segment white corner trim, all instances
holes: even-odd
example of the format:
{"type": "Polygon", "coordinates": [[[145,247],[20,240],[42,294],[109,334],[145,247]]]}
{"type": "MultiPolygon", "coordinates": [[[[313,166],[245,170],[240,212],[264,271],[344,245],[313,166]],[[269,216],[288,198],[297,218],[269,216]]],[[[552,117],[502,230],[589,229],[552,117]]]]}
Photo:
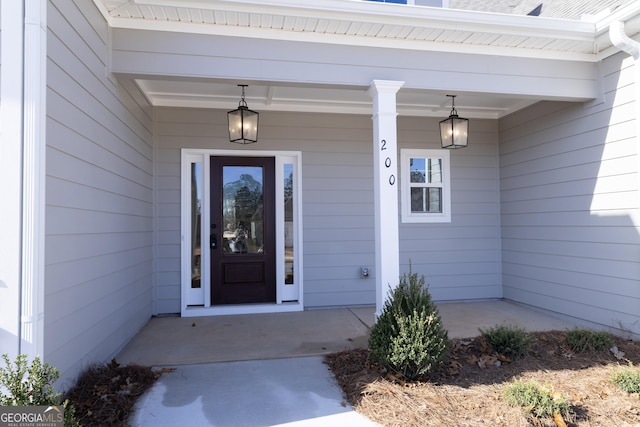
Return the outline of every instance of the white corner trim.
{"type": "Polygon", "coordinates": [[[0,149],[0,181],[2,185],[2,209],[0,209],[0,299],[1,303],[0,316],[0,353],[7,353],[12,360],[19,352],[21,323],[20,318],[21,268],[22,178],[23,98],[23,62],[15,59],[23,57],[24,20],[23,1],[14,1],[0,2],[1,22],[0,43],[2,47],[0,51],[0,61],[2,65],[2,77],[0,81],[0,149]]]}
{"type": "Polygon", "coordinates": [[[46,45],[47,32],[46,17],[47,0],[25,1],[24,48],[23,140],[22,233],[21,334],[20,353],[44,357],[44,310],[45,220],[46,132],[46,64],[47,60],[46,45]]]}

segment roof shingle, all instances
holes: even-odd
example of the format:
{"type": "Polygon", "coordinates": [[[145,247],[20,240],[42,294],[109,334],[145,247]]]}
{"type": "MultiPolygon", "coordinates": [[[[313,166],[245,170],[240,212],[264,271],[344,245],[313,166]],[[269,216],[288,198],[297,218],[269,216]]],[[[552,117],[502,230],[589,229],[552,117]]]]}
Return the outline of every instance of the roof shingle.
{"type": "Polygon", "coordinates": [[[458,9],[500,13],[523,15],[527,15],[537,7],[542,5],[539,16],[549,18],[553,18],[575,20],[580,20],[583,15],[593,15],[608,9],[612,11],[635,0],[449,0],[449,7],[453,9],[458,9]]]}

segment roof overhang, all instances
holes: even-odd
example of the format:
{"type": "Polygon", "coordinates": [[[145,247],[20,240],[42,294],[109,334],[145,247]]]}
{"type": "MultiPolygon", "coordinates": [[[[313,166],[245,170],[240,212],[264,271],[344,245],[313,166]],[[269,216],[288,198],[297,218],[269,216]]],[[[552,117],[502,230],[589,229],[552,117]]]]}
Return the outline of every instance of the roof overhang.
{"type": "MultiPolygon", "coordinates": [[[[184,33],[286,41],[397,49],[421,52],[440,52],[577,62],[594,64],[619,51],[611,43],[608,33],[609,25],[614,22],[625,21],[627,34],[637,38],[640,32],[640,4],[632,2],[612,13],[603,13],[587,21],[562,20],[528,16],[512,15],[353,0],[274,0],[267,2],[259,0],[94,0],[111,28],[184,33]]],[[[251,91],[261,94],[254,100],[267,109],[298,109],[314,111],[334,110],[359,112],[367,110],[370,101],[357,90],[349,98],[345,89],[339,99],[331,99],[335,94],[326,91],[324,98],[310,88],[293,94],[288,88],[266,84],[251,91]],[[311,96],[320,96],[320,102],[308,102],[311,96]]],[[[141,78],[136,81],[153,105],[183,105],[215,107],[227,104],[227,96],[218,96],[234,89],[234,82],[219,82],[207,88],[203,82],[149,80],[141,78]]],[[[538,100],[534,98],[485,97],[483,102],[467,105],[481,117],[501,117],[538,100]]],[[[429,111],[441,116],[440,100],[443,94],[437,92],[431,102],[415,104],[408,100],[404,109],[399,104],[399,112],[413,115],[416,111],[429,111]]],[[[464,100],[460,99],[460,109],[465,108],[464,100]]]]}
{"type": "Polygon", "coordinates": [[[631,36],[640,31],[640,6],[633,2],[611,14],[607,13],[594,17],[592,22],[479,12],[422,6],[393,4],[356,0],[318,0],[310,1],[288,0],[265,1],[254,0],[94,0],[111,26],[117,28],[143,29],[288,40],[436,51],[587,61],[599,61],[612,45],[607,35],[608,24],[614,21],[625,21],[631,36]]]}

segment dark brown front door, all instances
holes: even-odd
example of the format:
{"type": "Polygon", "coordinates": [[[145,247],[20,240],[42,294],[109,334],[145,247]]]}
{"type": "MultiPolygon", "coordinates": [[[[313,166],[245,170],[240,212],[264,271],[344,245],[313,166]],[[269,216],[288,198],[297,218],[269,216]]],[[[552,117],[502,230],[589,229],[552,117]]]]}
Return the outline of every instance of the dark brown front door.
{"type": "Polygon", "coordinates": [[[276,302],[275,265],[275,159],[258,157],[211,157],[211,280],[211,305],[276,302]]]}

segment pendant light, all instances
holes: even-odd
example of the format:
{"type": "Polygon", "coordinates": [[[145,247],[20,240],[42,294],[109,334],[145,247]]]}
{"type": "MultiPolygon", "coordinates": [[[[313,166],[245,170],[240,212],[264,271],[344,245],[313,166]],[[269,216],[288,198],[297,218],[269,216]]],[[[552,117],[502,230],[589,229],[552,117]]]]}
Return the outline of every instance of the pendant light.
{"type": "Polygon", "coordinates": [[[245,100],[245,87],[249,86],[240,84],[241,85],[237,85],[242,88],[242,95],[237,109],[227,113],[228,117],[229,140],[234,143],[245,144],[256,143],[258,139],[258,125],[259,113],[249,109],[245,100]]]}
{"type": "Polygon", "coordinates": [[[448,118],[444,120],[440,121],[440,132],[442,148],[447,148],[454,149],[467,147],[468,141],[468,134],[469,120],[465,118],[460,118],[455,108],[454,102],[456,95],[446,95],[452,98],[452,109],[448,118]]]}

